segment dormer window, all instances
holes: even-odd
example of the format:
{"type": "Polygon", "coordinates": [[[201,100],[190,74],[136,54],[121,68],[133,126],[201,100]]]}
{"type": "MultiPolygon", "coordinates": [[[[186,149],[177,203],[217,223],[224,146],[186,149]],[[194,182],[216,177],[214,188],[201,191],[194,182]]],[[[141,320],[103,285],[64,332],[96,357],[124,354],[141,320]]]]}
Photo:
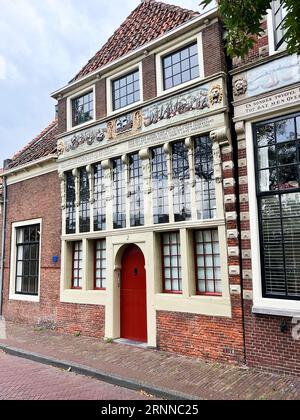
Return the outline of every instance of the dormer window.
{"type": "Polygon", "coordinates": [[[112,93],[113,107],[113,111],[126,107],[136,102],[140,102],[140,91],[139,70],[137,70],[112,81],[112,93]]]}
{"type": "Polygon", "coordinates": [[[75,127],[84,123],[86,123],[94,119],[94,95],[93,90],[75,98],[71,100],[72,106],[72,126],[75,127]]]}
{"type": "Polygon", "coordinates": [[[164,90],[167,90],[179,85],[190,81],[199,78],[200,74],[199,67],[198,48],[197,41],[196,43],[191,44],[164,57],[162,61],[163,70],[164,90]]]}
{"type": "Polygon", "coordinates": [[[287,10],[284,6],[283,0],[274,0],[272,9],[273,11],[274,36],[275,50],[277,50],[284,44],[285,32],[284,27],[283,29],[285,19],[287,14],[287,10]]]}

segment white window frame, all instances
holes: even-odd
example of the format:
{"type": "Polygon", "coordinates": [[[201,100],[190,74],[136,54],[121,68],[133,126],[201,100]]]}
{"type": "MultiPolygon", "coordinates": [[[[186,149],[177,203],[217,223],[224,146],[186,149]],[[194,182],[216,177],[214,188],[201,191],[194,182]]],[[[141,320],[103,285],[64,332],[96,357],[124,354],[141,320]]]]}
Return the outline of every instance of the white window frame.
{"type": "Polygon", "coordinates": [[[274,6],[272,1],[272,8],[268,10],[267,15],[267,25],[269,44],[269,54],[272,55],[277,54],[281,52],[286,50],[286,44],[284,41],[282,44],[279,48],[276,49],[275,39],[275,35],[274,14],[274,6]]]}
{"type": "Polygon", "coordinates": [[[263,120],[268,118],[263,116],[256,120],[246,123],[247,164],[248,172],[249,198],[249,207],[250,225],[251,241],[252,263],[253,302],[254,306],[254,312],[258,312],[267,314],[290,315],[300,315],[300,301],[269,298],[264,298],[263,295],[262,284],[261,263],[260,238],[258,204],[256,189],[256,183],[255,160],[253,136],[253,123],[265,121],[263,120]]]}
{"type": "Polygon", "coordinates": [[[67,131],[71,131],[80,129],[85,127],[95,122],[96,120],[96,92],[95,85],[91,85],[93,86],[86,87],[85,89],[78,91],[67,98],[67,131]],[[83,96],[87,93],[92,91],[93,93],[93,99],[94,103],[93,110],[93,119],[81,124],[74,126],[73,126],[72,105],[72,101],[77,98],[83,96]]]}
{"type": "Polygon", "coordinates": [[[9,300],[21,301],[34,302],[39,302],[40,300],[41,273],[42,235],[42,219],[35,219],[31,220],[17,222],[12,224],[11,239],[11,247],[10,270],[10,275],[9,296],[9,300]],[[33,225],[37,225],[38,223],[40,226],[40,233],[39,256],[39,267],[38,290],[38,295],[36,296],[26,295],[22,294],[22,295],[16,293],[16,257],[17,253],[16,238],[16,234],[17,228],[30,226],[33,225]]]}
{"type": "Polygon", "coordinates": [[[192,85],[203,80],[205,76],[204,69],[203,47],[202,32],[201,32],[193,36],[185,39],[175,45],[163,50],[156,55],[156,64],[157,86],[157,96],[161,96],[167,94],[175,92],[184,88],[192,85]],[[169,89],[164,89],[164,79],[163,62],[163,58],[168,55],[176,52],[176,51],[188,46],[196,41],[198,48],[199,72],[199,77],[184,83],[180,84],[169,89]]]}
{"type": "Polygon", "coordinates": [[[107,90],[106,88],[107,94],[107,112],[108,116],[125,113],[130,110],[137,107],[143,103],[143,79],[142,62],[139,62],[134,65],[130,66],[123,70],[113,74],[108,77],[106,82],[107,90]],[[121,78],[135,71],[135,69],[139,71],[140,95],[140,100],[129,105],[125,107],[114,110],[113,107],[113,92],[112,85],[113,81],[121,78]]]}

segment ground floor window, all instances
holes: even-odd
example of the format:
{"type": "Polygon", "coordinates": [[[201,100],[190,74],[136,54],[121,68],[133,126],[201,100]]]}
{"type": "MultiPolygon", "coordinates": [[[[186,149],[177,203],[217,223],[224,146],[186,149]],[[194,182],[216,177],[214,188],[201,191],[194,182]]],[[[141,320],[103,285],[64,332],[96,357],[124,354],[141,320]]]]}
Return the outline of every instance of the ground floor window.
{"type": "Polygon", "coordinates": [[[219,242],[218,233],[218,229],[212,230],[195,231],[195,247],[196,269],[197,291],[198,294],[209,295],[222,295],[221,267],[219,242]]]}
{"type": "Polygon", "coordinates": [[[180,232],[169,232],[162,234],[163,277],[164,285],[164,292],[169,293],[182,293],[182,276],[181,255],[180,232]]]}
{"type": "Polygon", "coordinates": [[[106,288],[106,239],[102,239],[100,240],[95,241],[95,289],[98,290],[105,290],[106,288]]]}
{"type": "Polygon", "coordinates": [[[37,296],[39,289],[39,270],[40,248],[40,224],[27,226],[16,228],[16,244],[17,250],[16,255],[16,294],[37,296]]]}
{"type": "Polygon", "coordinates": [[[75,289],[81,289],[82,287],[83,271],[83,245],[82,241],[78,241],[73,243],[73,249],[72,280],[72,288],[75,289]]]}
{"type": "Polygon", "coordinates": [[[300,299],[300,114],[283,117],[254,125],[254,136],[256,159],[257,183],[257,190],[260,230],[263,296],[268,298],[289,299],[300,299]]]}

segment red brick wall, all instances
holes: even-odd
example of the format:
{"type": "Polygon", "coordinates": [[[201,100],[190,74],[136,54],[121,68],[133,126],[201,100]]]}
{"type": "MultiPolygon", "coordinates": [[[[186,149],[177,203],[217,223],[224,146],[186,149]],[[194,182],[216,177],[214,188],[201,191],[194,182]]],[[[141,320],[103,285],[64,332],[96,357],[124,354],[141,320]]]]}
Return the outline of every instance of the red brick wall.
{"type": "Polygon", "coordinates": [[[204,29],[202,33],[203,45],[203,49],[204,67],[205,77],[207,77],[222,71],[226,72],[227,67],[226,64],[225,52],[224,47],[222,26],[218,22],[211,25],[204,29]]]}
{"type": "Polygon", "coordinates": [[[57,116],[58,120],[58,134],[62,134],[62,133],[66,132],[67,128],[67,99],[65,98],[58,101],[58,112],[57,116]]]}
{"type": "Polygon", "coordinates": [[[239,364],[244,363],[244,349],[242,319],[242,310],[239,298],[234,297],[232,300],[233,308],[233,318],[227,318],[211,317],[184,313],[162,312],[157,312],[157,332],[158,348],[162,350],[219,362],[239,364]]]}
{"type": "Polygon", "coordinates": [[[144,100],[146,101],[156,97],[157,93],[156,80],[156,69],[155,56],[156,55],[152,54],[143,59],[142,63],[143,79],[143,92],[144,100]]]}
{"type": "Polygon", "coordinates": [[[252,301],[245,301],[245,322],[246,344],[246,352],[247,364],[252,367],[264,368],[273,371],[283,372],[289,374],[300,375],[300,341],[293,340],[292,333],[293,326],[291,318],[286,318],[277,316],[257,315],[252,314],[252,301]],[[284,320],[287,324],[288,330],[284,333],[281,332],[281,324],[284,320]]]}
{"type": "Polygon", "coordinates": [[[106,79],[102,79],[96,82],[95,88],[96,94],[95,92],[96,98],[95,97],[96,102],[96,120],[101,119],[106,117],[107,113],[107,109],[106,90],[106,79]]]}

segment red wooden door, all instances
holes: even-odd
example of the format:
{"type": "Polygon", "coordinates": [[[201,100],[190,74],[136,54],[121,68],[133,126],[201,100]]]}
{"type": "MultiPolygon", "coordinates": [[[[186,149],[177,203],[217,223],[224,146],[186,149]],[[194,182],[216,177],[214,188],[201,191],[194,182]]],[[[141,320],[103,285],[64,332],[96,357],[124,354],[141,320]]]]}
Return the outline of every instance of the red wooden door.
{"type": "Polygon", "coordinates": [[[145,261],[144,256],[140,249],[136,246],[131,246],[126,249],[122,260],[121,283],[121,338],[142,342],[147,342],[147,314],[146,291],[146,282],[145,261]]]}

